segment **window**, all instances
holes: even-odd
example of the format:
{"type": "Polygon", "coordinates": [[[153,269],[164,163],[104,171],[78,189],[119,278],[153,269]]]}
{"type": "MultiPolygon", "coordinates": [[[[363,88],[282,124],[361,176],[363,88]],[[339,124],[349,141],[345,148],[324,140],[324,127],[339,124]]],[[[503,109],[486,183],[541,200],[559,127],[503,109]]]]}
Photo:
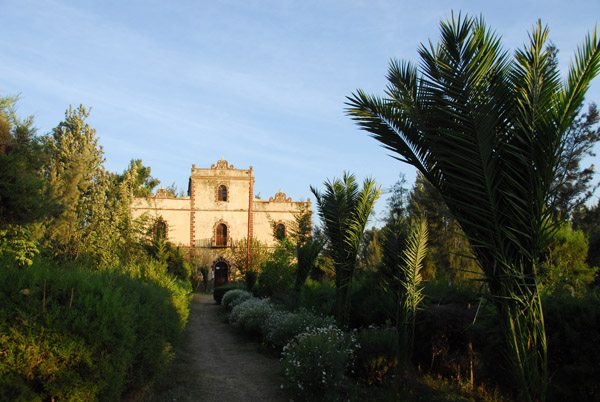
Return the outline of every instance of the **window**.
{"type": "Polygon", "coordinates": [[[225,185],[221,185],[218,187],[217,194],[217,201],[227,201],[227,196],[228,196],[227,192],[227,188],[225,185]]]}
{"type": "Polygon", "coordinates": [[[228,238],[228,233],[227,226],[222,223],[217,226],[216,231],[216,246],[219,247],[225,247],[227,246],[228,238]]]}
{"type": "Polygon", "coordinates": [[[160,217],[154,222],[154,224],[152,228],[152,234],[154,239],[157,240],[163,239],[167,239],[167,231],[168,233],[167,223],[162,219],[164,218],[160,217]]]}
{"type": "Polygon", "coordinates": [[[283,240],[286,236],[286,229],[284,224],[282,223],[278,223],[275,228],[275,236],[277,240],[283,240]]]}

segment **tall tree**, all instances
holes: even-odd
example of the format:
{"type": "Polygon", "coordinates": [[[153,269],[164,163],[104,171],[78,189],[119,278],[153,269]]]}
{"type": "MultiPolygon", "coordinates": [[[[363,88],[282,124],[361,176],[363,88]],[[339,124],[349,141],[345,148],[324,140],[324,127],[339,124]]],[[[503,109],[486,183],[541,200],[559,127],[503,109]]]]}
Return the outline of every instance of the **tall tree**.
{"type": "Polygon", "coordinates": [[[566,131],[574,120],[590,83],[600,70],[600,42],[596,34],[587,37],[577,53],[566,82],[562,83],[551,53],[545,47],[549,30],[539,22],[534,28],[528,44],[511,60],[495,34],[486,28],[483,18],[453,17],[441,23],[441,39],[439,43],[420,46],[421,63],[418,68],[410,62],[391,61],[386,98],[370,96],[359,90],[348,99],[348,113],[383,146],[399,155],[398,159],[416,167],[430,183],[436,187],[464,231],[485,274],[492,298],[500,319],[510,361],[522,399],[528,401],[545,400],[548,380],[547,349],[541,302],[536,279],[537,263],[553,230],[552,208],[548,208],[551,199],[566,131]]]}
{"type": "Polygon", "coordinates": [[[422,174],[418,174],[412,190],[407,208],[411,217],[417,218],[423,214],[427,221],[429,229],[428,256],[424,263],[423,275],[428,278],[444,279],[453,282],[459,281],[466,285],[468,280],[475,278],[480,279],[482,274],[470,250],[469,244],[458,222],[452,215],[442,196],[436,188],[426,180],[422,174]]]}
{"type": "Polygon", "coordinates": [[[147,187],[158,181],[149,176],[150,169],[143,166],[141,160],[131,161],[128,168],[121,174],[109,174],[109,181],[107,191],[107,201],[106,206],[111,224],[112,232],[111,236],[114,241],[115,249],[123,263],[138,258],[145,248],[139,241],[145,237],[148,228],[152,223],[147,215],[143,215],[135,219],[132,218],[131,204],[134,196],[141,194],[150,194],[151,188],[147,187]]]}
{"type": "Polygon", "coordinates": [[[148,197],[151,195],[152,191],[161,181],[151,176],[151,168],[143,165],[141,159],[132,159],[127,169],[121,174],[115,174],[113,179],[118,184],[128,180],[128,175],[132,175],[131,181],[132,193],[133,197],[148,197]]]}
{"type": "MultiPolygon", "coordinates": [[[[581,166],[585,158],[596,156],[593,148],[600,140],[600,129],[598,125],[600,118],[596,104],[592,102],[588,106],[587,112],[582,112],[584,106],[581,105],[575,118],[565,133],[564,146],[559,161],[555,184],[556,190],[550,201],[555,205],[559,212],[558,218],[562,220],[570,220],[577,219],[577,215],[585,214],[586,204],[600,184],[594,184],[595,167],[592,163],[588,167],[581,166]]],[[[554,66],[558,68],[558,56],[559,50],[551,41],[547,48],[551,55],[550,59],[554,66]]]]}
{"type": "Polygon", "coordinates": [[[75,261],[83,257],[93,264],[106,265],[115,263],[116,238],[112,225],[108,197],[110,178],[104,167],[103,149],[98,143],[96,132],[85,121],[90,114],[82,105],[76,109],[70,108],[66,111],[65,120],[58,125],[46,139],[46,144],[49,160],[46,170],[47,178],[64,207],[63,211],[59,216],[49,219],[47,223],[46,237],[55,255],[60,258],[75,261]]]}
{"type": "Polygon", "coordinates": [[[316,198],[320,216],[324,226],[324,230],[335,266],[336,300],[336,320],[339,327],[345,328],[349,321],[351,286],[363,233],[374,204],[380,195],[380,191],[373,179],[365,179],[361,190],[353,174],[344,173],[343,178],[324,182],[326,191],[322,192],[311,186],[311,190],[316,198]]]}
{"type": "Polygon", "coordinates": [[[410,196],[410,192],[407,186],[407,182],[404,174],[400,174],[400,177],[388,191],[390,195],[387,201],[388,211],[388,220],[400,217],[408,218],[408,209],[410,196]]]}
{"type": "Polygon", "coordinates": [[[364,232],[358,256],[358,263],[357,267],[360,273],[361,272],[378,269],[381,263],[382,257],[382,250],[380,238],[381,238],[381,230],[374,226],[370,229],[368,229],[364,232]]]}
{"type": "Polygon", "coordinates": [[[59,210],[59,206],[55,199],[50,196],[50,187],[41,174],[41,169],[44,163],[44,153],[39,140],[35,135],[37,130],[33,127],[33,115],[21,120],[17,115],[16,110],[17,97],[1,97],[0,102],[0,225],[24,225],[42,220],[45,217],[51,215],[59,210]]]}
{"type": "Polygon", "coordinates": [[[411,225],[409,213],[409,191],[406,187],[406,182],[405,178],[402,174],[400,178],[390,189],[391,195],[388,201],[388,213],[384,227],[380,230],[381,244],[381,263],[379,271],[387,288],[393,295],[398,295],[400,291],[399,283],[396,277],[396,267],[400,267],[402,260],[402,253],[405,248],[411,225]]]}
{"type": "Polygon", "coordinates": [[[38,223],[47,217],[57,214],[60,210],[60,204],[51,195],[51,188],[49,184],[44,178],[41,171],[44,164],[44,154],[42,145],[36,135],[36,130],[33,126],[33,115],[21,120],[17,115],[16,108],[18,96],[0,97],[0,256],[6,255],[15,264],[20,267],[32,265],[34,256],[38,253],[37,241],[39,237],[38,223]]]}
{"type": "Polygon", "coordinates": [[[587,112],[579,114],[566,131],[564,147],[558,167],[556,186],[556,193],[552,201],[556,204],[562,219],[569,220],[581,209],[585,207],[586,202],[591,198],[598,185],[593,183],[595,167],[592,163],[588,167],[581,166],[585,157],[595,157],[596,155],[593,151],[594,146],[600,141],[600,128],[598,124],[600,120],[600,115],[595,103],[590,103],[587,112]]]}
{"type": "Polygon", "coordinates": [[[589,206],[585,205],[577,211],[573,218],[573,224],[574,228],[583,231],[589,239],[589,250],[587,258],[587,263],[593,267],[599,267],[599,269],[596,275],[596,281],[597,285],[600,285],[600,200],[599,199],[595,205],[589,206]]]}

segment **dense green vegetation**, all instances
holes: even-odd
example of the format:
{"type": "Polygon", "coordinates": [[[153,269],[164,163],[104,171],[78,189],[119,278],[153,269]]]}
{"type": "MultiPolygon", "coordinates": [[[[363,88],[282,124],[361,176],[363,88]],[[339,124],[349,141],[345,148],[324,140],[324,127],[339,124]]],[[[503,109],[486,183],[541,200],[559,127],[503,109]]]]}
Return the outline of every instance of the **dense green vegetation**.
{"type": "Polygon", "coordinates": [[[187,320],[189,286],[164,272],[164,267],[150,262],[142,267],[124,267],[91,272],[80,267],[68,267],[52,262],[37,261],[30,267],[23,270],[0,269],[0,348],[3,357],[0,361],[0,400],[49,400],[87,400],[118,401],[123,393],[139,391],[173,358],[171,349],[183,330],[187,320]]]}
{"type": "Polygon", "coordinates": [[[21,401],[115,401],[141,393],[173,358],[172,349],[186,325],[191,289],[189,265],[182,251],[170,244],[156,230],[145,233],[153,224],[145,219],[133,220],[130,211],[131,197],[146,194],[158,183],[140,161],[133,161],[123,174],[108,173],[104,167],[103,152],[93,129],[84,121],[90,113],[83,107],[67,110],[64,120],[48,135],[36,137],[32,117],[21,121],[16,114],[16,98],[2,98],[0,104],[0,355],[0,400],[21,401]]]}

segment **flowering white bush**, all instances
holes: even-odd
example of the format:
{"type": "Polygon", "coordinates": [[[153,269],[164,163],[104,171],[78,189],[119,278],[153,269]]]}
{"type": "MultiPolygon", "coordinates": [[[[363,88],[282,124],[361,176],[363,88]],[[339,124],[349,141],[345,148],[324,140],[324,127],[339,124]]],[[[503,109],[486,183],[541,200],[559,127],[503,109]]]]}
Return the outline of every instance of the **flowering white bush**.
{"type": "Polygon", "coordinates": [[[226,292],[222,299],[221,304],[226,308],[230,310],[237,305],[251,298],[252,298],[252,294],[246,290],[240,289],[234,289],[226,292]]]}
{"type": "Polygon", "coordinates": [[[354,352],[359,346],[352,334],[348,334],[334,326],[334,325],[322,328],[314,328],[300,334],[283,348],[283,363],[282,367],[287,386],[299,398],[309,401],[330,399],[335,396],[335,387],[339,385],[344,376],[345,371],[352,366],[354,352]]]}
{"type": "Polygon", "coordinates": [[[263,330],[266,319],[276,310],[268,299],[251,298],[234,307],[229,316],[230,323],[237,327],[245,330],[248,332],[252,332],[260,334],[264,334],[263,330]]]}
{"type": "Polygon", "coordinates": [[[308,310],[301,308],[298,312],[280,311],[274,311],[267,319],[265,323],[266,330],[264,339],[277,349],[281,349],[293,339],[297,335],[315,328],[328,327],[334,324],[334,317],[321,317],[308,310]]]}

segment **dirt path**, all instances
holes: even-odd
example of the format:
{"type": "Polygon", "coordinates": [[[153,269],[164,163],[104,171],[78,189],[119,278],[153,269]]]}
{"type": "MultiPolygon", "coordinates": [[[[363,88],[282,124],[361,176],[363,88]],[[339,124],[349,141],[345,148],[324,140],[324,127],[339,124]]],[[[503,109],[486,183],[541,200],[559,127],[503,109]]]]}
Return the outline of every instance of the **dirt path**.
{"type": "Polygon", "coordinates": [[[155,385],[151,393],[145,400],[155,402],[173,401],[182,402],[200,401],[215,402],[237,402],[254,401],[276,402],[289,400],[284,391],[280,389],[280,361],[276,358],[259,353],[259,344],[246,338],[227,323],[225,310],[214,302],[212,295],[196,294],[191,304],[191,312],[182,344],[178,350],[176,359],[170,368],[155,385]]]}

